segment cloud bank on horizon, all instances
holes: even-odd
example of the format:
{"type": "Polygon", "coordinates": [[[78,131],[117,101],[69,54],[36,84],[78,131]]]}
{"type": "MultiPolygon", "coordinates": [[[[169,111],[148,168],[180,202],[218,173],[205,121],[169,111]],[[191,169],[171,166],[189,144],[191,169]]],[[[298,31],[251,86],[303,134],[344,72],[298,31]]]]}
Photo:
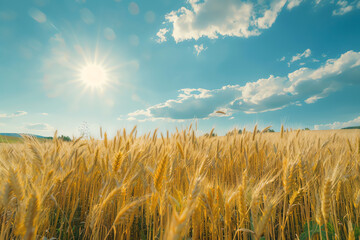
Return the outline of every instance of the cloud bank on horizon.
{"type": "Polygon", "coordinates": [[[314,125],[314,129],[317,130],[337,129],[338,129],[350,127],[356,126],[360,126],[360,116],[356,118],[349,121],[343,122],[341,122],[337,121],[332,123],[326,124],[320,124],[314,125]]]}
{"type": "Polygon", "coordinates": [[[163,103],[152,106],[144,110],[139,110],[128,114],[129,120],[176,119],[174,120],[194,119],[192,118],[204,119],[216,116],[216,111],[226,111],[230,116],[232,112],[240,111],[248,114],[279,110],[293,104],[300,105],[304,103],[309,104],[314,103],[320,99],[327,97],[331,93],[339,90],[346,85],[359,84],[360,66],[360,52],[349,51],[344,53],[339,57],[335,59],[328,59],[323,65],[316,69],[312,69],[304,67],[290,73],[286,76],[275,76],[271,75],[267,78],[247,83],[243,86],[237,85],[228,85],[218,89],[181,89],[177,99],[170,99],[163,103]]]}

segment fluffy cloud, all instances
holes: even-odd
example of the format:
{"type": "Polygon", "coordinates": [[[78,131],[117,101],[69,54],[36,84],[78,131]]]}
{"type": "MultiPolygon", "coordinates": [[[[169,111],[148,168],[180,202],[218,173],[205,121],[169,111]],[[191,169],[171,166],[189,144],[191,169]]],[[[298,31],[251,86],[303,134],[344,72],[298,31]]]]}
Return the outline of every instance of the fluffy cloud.
{"type": "Polygon", "coordinates": [[[163,29],[160,29],[156,35],[157,35],[157,40],[155,40],[159,43],[167,41],[166,37],[165,36],[166,34],[169,30],[165,28],[161,28],[163,29]]]}
{"type": "Polygon", "coordinates": [[[310,49],[306,49],[303,53],[299,53],[292,57],[291,61],[290,61],[291,63],[299,60],[304,58],[308,58],[311,54],[311,50],[310,49]]]}
{"type": "Polygon", "coordinates": [[[133,113],[130,113],[129,116],[137,119],[152,118],[184,119],[201,118],[207,118],[211,114],[215,112],[219,106],[223,106],[226,105],[235,98],[239,96],[238,86],[225,86],[220,89],[211,90],[201,89],[181,89],[177,100],[169,100],[164,103],[156,105],[145,110],[139,110],[133,113]]]}
{"type": "Polygon", "coordinates": [[[360,9],[360,2],[359,0],[355,0],[348,2],[350,1],[343,0],[339,0],[336,2],[336,6],[337,8],[331,13],[336,16],[340,16],[352,11],[352,10],[359,9],[360,9]]]}
{"type": "Polygon", "coordinates": [[[338,59],[331,59],[327,60],[325,64],[317,69],[301,68],[289,74],[288,76],[291,86],[285,90],[294,95],[298,95],[305,92],[313,96],[326,96],[328,92],[335,91],[343,85],[347,85],[352,84],[359,83],[360,69],[360,52],[348,51],[340,56],[338,59]]]}
{"type": "Polygon", "coordinates": [[[337,4],[339,7],[339,8],[334,10],[333,13],[333,15],[343,15],[353,10],[353,6],[348,4],[348,2],[343,0],[339,0],[337,3],[337,4]]]}
{"type": "Polygon", "coordinates": [[[360,9],[360,0],[348,0],[350,1],[342,0],[335,0],[329,1],[315,0],[315,4],[318,5],[321,3],[324,5],[328,3],[333,4],[335,5],[336,9],[334,9],[332,13],[335,17],[336,15],[338,16],[343,15],[351,11],[357,9],[355,8],[360,9]]]}
{"type": "Polygon", "coordinates": [[[275,77],[271,75],[268,79],[260,79],[255,82],[249,82],[244,86],[239,89],[241,92],[241,96],[230,103],[230,108],[237,111],[242,111],[246,113],[251,113],[271,111],[277,110],[283,108],[295,100],[293,97],[285,92],[284,89],[288,84],[288,79],[285,77],[275,77]]]}
{"type": "MultiPolygon", "coordinates": [[[[206,37],[213,39],[223,36],[234,36],[247,38],[251,36],[255,36],[261,34],[261,30],[266,29],[271,27],[286,4],[288,0],[257,1],[258,3],[249,1],[231,0],[188,0],[189,6],[184,6],[177,10],[172,11],[165,16],[166,22],[172,24],[172,36],[176,42],[192,39],[196,40],[202,37],[206,37]]],[[[288,9],[298,6],[302,0],[290,0],[288,4],[288,9]]]]}
{"type": "Polygon", "coordinates": [[[299,6],[303,0],[288,0],[287,8],[290,10],[295,7],[299,6]]]}
{"type": "Polygon", "coordinates": [[[26,129],[31,130],[46,131],[50,131],[55,129],[54,128],[48,124],[46,123],[30,123],[32,124],[28,124],[24,127],[26,127],[26,129]]]}
{"type": "Polygon", "coordinates": [[[23,111],[16,111],[15,113],[9,114],[1,114],[0,112],[0,118],[11,118],[18,117],[22,116],[27,115],[27,112],[23,111]]]}
{"type": "Polygon", "coordinates": [[[204,89],[181,89],[177,99],[172,99],[165,102],[148,108],[144,110],[139,110],[128,115],[133,119],[179,119],[206,118],[214,116],[217,111],[226,109],[227,114],[237,111],[248,113],[255,113],[278,110],[290,105],[299,105],[303,102],[310,104],[318,100],[327,96],[332,92],[337,91],[343,87],[343,86],[360,83],[360,52],[348,51],[336,59],[329,59],[320,67],[316,69],[311,69],[303,67],[282,77],[270,75],[268,78],[260,79],[254,82],[248,82],[244,86],[234,85],[225,86],[219,89],[210,90],[204,89]]]}
{"type": "Polygon", "coordinates": [[[260,17],[255,20],[256,24],[259,29],[265,29],[270,28],[275,21],[278,15],[286,3],[286,0],[278,0],[272,2],[270,8],[265,10],[263,14],[264,15],[260,17]]]}
{"type": "MultiPolygon", "coordinates": [[[[234,0],[188,0],[186,5],[165,15],[165,23],[171,25],[172,36],[176,42],[193,39],[197,40],[202,37],[206,37],[214,40],[220,36],[227,36],[247,38],[253,36],[261,35],[262,30],[270,28],[272,26],[283,9],[291,10],[301,4],[304,0],[262,0],[256,1],[234,0]]],[[[338,0],[336,1],[322,1],[328,4],[336,4],[336,8],[333,12],[333,15],[343,15],[351,11],[356,8],[360,8],[360,0],[353,0],[350,3],[345,0],[338,0]]],[[[322,0],[315,0],[314,4],[319,5],[322,0]]],[[[165,28],[159,30],[157,35],[161,34],[165,28]]]]}
{"type": "Polygon", "coordinates": [[[337,129],[345,128],[346,127],[359,126],[360,124],[360,116],[352,120],[345,122],[338,122],[338,121],[333,123],[325,124],[314,125],[314,129],[317,130],[337,129]]]}
{"type": "Polygon", "coordinates": [[[197,57],[203,50],[204,52],[207,48],[208,47],[204,47],[203,44],[199,44],[201,45],[194,45],[194,47],[197,57]]]}

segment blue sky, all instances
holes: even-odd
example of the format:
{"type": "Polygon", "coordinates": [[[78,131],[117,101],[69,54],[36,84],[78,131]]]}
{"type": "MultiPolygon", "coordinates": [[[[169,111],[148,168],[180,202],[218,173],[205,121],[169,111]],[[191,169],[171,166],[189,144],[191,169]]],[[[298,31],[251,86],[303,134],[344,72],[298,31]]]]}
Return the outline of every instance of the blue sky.
{"type": "Polygon", "coordinates": [[[282,124],[290,128],[331,129],[360,124],[360,0],[253,0],[193,0],[183,1],[157,0],[153,1],[75,0],[54,1],[46,0],[0,0],[0,132],[16,132],[52,135],[56,128],[62,134],[78,136],[80,127],[85,121],[93,136],[97,136],[100,125],[111,134],[124,127],[129,129],[136,125],[141,133],[157,128],[161,130],[183,128],[197,121],[199,133],[209,131],[213,126],[220,135],[234,128],[252,128],[256,123],[261,128],[271,125],[277,131],[282,124]]]}

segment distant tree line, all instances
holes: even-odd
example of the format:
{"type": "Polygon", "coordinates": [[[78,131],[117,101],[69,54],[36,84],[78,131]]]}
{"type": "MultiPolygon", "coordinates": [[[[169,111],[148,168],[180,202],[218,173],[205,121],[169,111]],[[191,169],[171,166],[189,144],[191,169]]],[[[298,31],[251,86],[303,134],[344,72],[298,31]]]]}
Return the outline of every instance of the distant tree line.
{"type": "MultiPolygon", "coordinates": [[[[58,137],[58,139],[63,141],[68,142],[72,141],[70,137],[68,136],[66,136],[62,135],[58,137]]],[[[44,139],[48,139],[51,140],[54,138],[52,137],[44,137],[44,139]]]]}
{"type": "MultiPolygon", "coordinates": [[[[236,134],[236,133],[241,134],[243,133],[243,130],[239,129],[240,130],[233,130],[226,133],[226,136],[228,136],[236,134]]],[[[204,136],[209,137],[210,137],[210,133],[212,138],[213,137],[217,136],[218,135],[214,132],[204,134],[204,136]]],[[[265,133],[267,132],[271,133],[275,132],[275,130],[270,128],[269,129],[265,129],[263,132],[265,133]]],[[[301,129],[304,130],[311,130],[308,128],[303,128],[305,129],[301,129]]],[[[257,133],[258,133],[262,132],[259,129],[258,128],[257,133]]],[[[352,127],[355,128],[360,128],[360,127],[352,127]]]]}
{"type": "MultiPolygon", "coordinates": [[[[217,135],[217,134],[213,132],[214,133],[211,133],[211,137],[216,137],[217,135]]],[[[205,137],[210,137],[210,134],[208,133],[204,134],[205,137]]]]}
{"type": "MultiPolygon", "coordinates": [[[[238,130],[234,130],[230,131],[225,135],[229,136],[233,135],[237,133],[238,134],[242,134],[243,132],[244,131],[240,129],[238,130]]],[[[264,131],[262,132],[276,132],[272,129],[271,128],[267,129],[264,131]]],[[[262,131],[258,130],[257,129],[257,133],[259,133],[262,131]]]]}
{"type": "MultiPolygon", "coordinates": [[[[274,130],[270,128],[264,131],[262,132],[275,132],[275,130],[274,130]]],[[[239,134],[242,134],[242,130],[240,128],[238,131],[239,134]]],[[[260,133],[262,131],[258,130],[257,129],[257,133],[260,133]]]]}
{"type": "Polygon", "coordinates": [[[347,127],[341,129],[360,129],[360,126],[353,126],[351,127],[347,127]]]}

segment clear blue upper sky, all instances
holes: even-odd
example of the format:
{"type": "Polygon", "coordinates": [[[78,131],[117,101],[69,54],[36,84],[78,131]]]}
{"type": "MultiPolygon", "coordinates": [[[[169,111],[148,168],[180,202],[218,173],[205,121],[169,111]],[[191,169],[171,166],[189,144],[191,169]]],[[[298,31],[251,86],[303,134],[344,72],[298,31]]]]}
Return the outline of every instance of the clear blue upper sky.
{"type": "Polygon", "coordinates": [[[182,128],[197,120],[200,132],[207,131],[213,127],[221,134],[233,128],[253,127],[257,123],[260,128],[270,125],[277,130],[283,123],[286,127],[320,129],[337,128],[360,124],[360,0],[247,0],[157,0],[153,1],[75,0],[52,1],[48,0],[0,0],[0,132],[22,132],[50,135],[57,129],[63,134],[79,136],[79,128],[85,121],[94,136],[98,135],[99,125],[111,133],[123,127],[130,128],[136,124],[141,133],[156,128],[173,130],[175,126],[182,128]]]}

